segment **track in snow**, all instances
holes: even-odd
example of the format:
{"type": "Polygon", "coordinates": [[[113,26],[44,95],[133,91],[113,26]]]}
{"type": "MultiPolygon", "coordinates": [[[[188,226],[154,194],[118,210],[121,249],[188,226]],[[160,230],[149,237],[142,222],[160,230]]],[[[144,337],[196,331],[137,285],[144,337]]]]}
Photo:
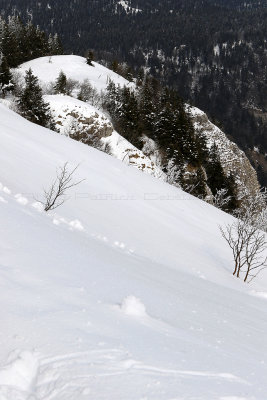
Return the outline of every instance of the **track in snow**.
{"type": "MultiPolygon", "coordinates": [[[[19,354],[4,368],[0,372],[0,400],[60,400],[93,399],[97,394],[97,398],[108,400],[111,391],[117,393],[122,398],[141,400],[146,398],[146,389],[151,394],[151,388],[155,387],[155,395],[161,392],[161,380],[165,381],[166,388],[166,378],[170,385],[178,379],[192,379],[209,381],[209,386],[212,382],[218,384],[229,383],[246,383],[234,375],[226,373],[216,373],[204,371],[194,371],[170,369],[154,367],[132,359],[126,351],[119,349],[97,349],[86,352],[79,352],[44,358],[37,353],[25,351],[19,354]],[[129,386],[135,388],[129,398],[129,386]]],[[[161,395],[165,395],[163,387],[161,395]]],[[[204,396],[197,398],[204,400],[204,396]]],[[[238,397],[227,397],[233,399],[238,397]]],[[[187,397],[192,399],[197,397],[187,397]]]]}

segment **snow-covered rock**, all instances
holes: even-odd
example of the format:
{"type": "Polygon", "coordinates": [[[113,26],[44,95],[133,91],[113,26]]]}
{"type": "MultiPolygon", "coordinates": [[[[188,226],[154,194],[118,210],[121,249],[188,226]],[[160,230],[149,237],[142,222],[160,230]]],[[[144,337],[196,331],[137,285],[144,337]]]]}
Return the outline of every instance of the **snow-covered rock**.
{"type": "Polygon", "coordinates": [[[86,136],[92,136],[96,135],[100,138],[110,136],[114,129],[109,119],[97,108],[89,104],[72,97],[64,95],[51,95],[43,97],[48,104],[49,103],[52,114],[55,120],[56,126],[60,133],[67,136],[81,135],[84,133],[84,141],[86,141],[86,136]]]}
{"type": "Polygon", "coordinates": [[[46,101],[50,104],[51,111],[56,123],[57,128],[61,134],[71,137],[86,144],[91,145],[100,149],[129,165],[163,180],[165,180],[165,175],[162,171],[150,157],[145,156],[143,152],[139,150],[115,131],[111,122],[106,114],[102,111],[91,105],[69,96],[59,95],[44,96],[46,101]]]}
{"type": "Polygon", "coordinates": [[[202,134],[206,138],[208,149],[215,143],[218,149],[219,158],[223,168],[227,175],[231,174],[234,176],[238,191],[239,198],[241,199],[248,194],[254,196],[259,190],[259,185],[256,172],[250,163],[244,152],[234,143],[228,139],[224,132],[223,132],[209,120],[206,114],[202,111],[195,107],[188,108],[191,115],[196,132],[202,134]]]}

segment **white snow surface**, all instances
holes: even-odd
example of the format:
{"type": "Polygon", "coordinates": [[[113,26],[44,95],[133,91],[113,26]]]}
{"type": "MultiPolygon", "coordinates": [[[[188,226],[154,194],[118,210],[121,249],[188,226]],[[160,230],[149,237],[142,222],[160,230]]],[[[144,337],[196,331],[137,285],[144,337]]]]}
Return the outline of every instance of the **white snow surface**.
{"type": "Polygon", "coordinates": [[[125,86],[133,86],[133,84],[114,72],[96,62],[92,62],[93,66],[87,65],[85,58],[73,55],[58,55],[60,56],[42,57],[29,61],[21,65],[17,70],[24,75],[27,70],[31,68],[35,76],[36,75],[43,86],[56,81],[61,71],[64,72],[68,79],[72,79],[81,83],[85,80],[88,79],[92,86],[100,92],[105,90],[111,79],[116,85],[125,86]]]}
{"type": "Polygon", "coordinates": [[[231,217],[182,191],[126,165],[104,153],[30,123],[0,104],[0,286],[1,321],[0,328],[0,400],[207,400],[266,400],[267,386],[267,275],[263,273],[250,285],[246,285],[232,276],[231,254],[219,232],[218,225],[231,221],[231,217]],[[70,169],[79,164],[74,180],[86,179],[80,184],[69,191],[65,204],[52,212],[46,214],[36,201],[53,180],[57,168],[68,161],[70,169]]]}

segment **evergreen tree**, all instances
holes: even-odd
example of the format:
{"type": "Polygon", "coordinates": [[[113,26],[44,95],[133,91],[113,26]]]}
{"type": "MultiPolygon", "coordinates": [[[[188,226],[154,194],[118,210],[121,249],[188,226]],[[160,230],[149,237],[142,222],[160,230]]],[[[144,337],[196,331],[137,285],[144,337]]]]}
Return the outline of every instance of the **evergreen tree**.
{"type": "Polygon", "coordinates": [[[211,190],[212,194],[215,195],[221,189],[226,189],[226,183],[224,171],[223,169],[218,155],[219,153],[218,149],[215,143],[214,142],[210,150],[208,161],[206,165],[206,170],[208,175],[208,179],[207,181],[208,185],[211,190]]]}
{"type": "Polygon", "coordinates": [[[91,66],[95,66],[92,64],[92,61],[94,61],[94,55],[93,51],[89,51],[87,56],[86,61],[87,65],[91,66]]]}
{"type": "Polygon", "coordinates": [[[139,109],[140,107],[140,128],[142,131],[142,133],[154,139],[155,131],[155,116],[157,111],[156,106],[156,100],[153,95],[153,90],[150,79],[146,78],[144,83],[140,90],[139,109]]]}
{"type": "Polygon", "coordinates": [[[206,200],[205,199],[207,195],[206,176],[205,171],[203,167],[198,167],[195,173],[196,174],[192,174],[191,183],[192,188],[190,192],[191,194],[204,200],[206,200]]]}
{"type": "Polygon", "coordinates": [[[229,202],[222,208],[226,211],[232,212],[238,207],[238,203],[236,191],[236,186],[234,178],[232,175],[226,176],[222,166],[218,155],[219,151],[215,143],[211,147],[208,160],[206,164],[206,169],[208,178],[207,183],[213,194],[215,196],[219,190],[224,189],[226,190],[226,197],[230,197],[229,202]]]}
{"type": "Polygon", "coordinates": [[[118,89],[113,81],[110,81],[108,85],[106,90],[106,94],[104,102],[104,106],[109,113],[112,119],[112,120],[116,120],[118,117],[118,110],[120,106],[120,101],[118,91],[118,89]]]}
{"type": "Polygon", "coordinates": [[[18,59],[20,59],[19,43],[14,33],[10,31],[8,26],[9,25],[5,24],[2,39],[1,46],[1,50],[5,57],[10,68],[16,67],[18,64],[18,59]]]}
{"type": "Polygon", "coordinates": [[[56,81],[54,88],[56,94],[66,94],[67,92],[67,78],[63,71],[61,71],[56,81]]]}
{"type": "Polygon", "coordinates": [[[120,130],[123,136],[128,140],[135,146],[138,148],[142,148],[142,142],[140,141],[139,120],[139,116],[138,103],[134,91],[124,86],[120,93],[120,103],[121,105],[118,111],[118,123],[120,126],[120,130]]]}
{"type": "Polygon", "coordinates": [[[110,68],[113,72],[118,73],[119,68],[119,64],[117,60],[113,60],[109,66],[109,70],[110,68]]]}
{"type": "Polygon", "coordinates": [[[230,199],[224,210],[227,212],[232,213],[239,208],[239,204],[237,196],[237,190],[235,180],[233,175],[231,174],[226,178],[227,194],[230,198],[230,199]]]}
{"type": "Polygon", "coordinates": [[[38,82],[38,77],[34,76],[31,69],[26,71],[25,80],[25,87],[22,92],[19,96],[17,101],[20,114],[25,118],[30,121],[39,125],[53,129],[55,126],[51,114],[50,109],[48,104],[44,102],[42,95],[42,90],[38,82]]]}
{"type": "Polygon", "coordinates": [[[8,27],[10,34],[12,34],[16,45],[15,52],[15,62],[16,66],[20,64],[25,60],[25,56],[26,50],[24,40],[25,42],[25,28],[19,16],[13,16],[8,18],[8,27]]]}
{"type": "Polygon", "coordinates": [[[49,55],[60,55],[64,54],[63,46],[59,37],[58,34],[52,35],[51,33],[48,38],[48,49],[49,55]]]}
{"type": "Polygon", "coordinates": [[[0,55],[0,93],[1,91],[4,98],[7,92],[12,90],[13,88],[12,77],[6,58],[3,54],[2,52],[0,55]]]}

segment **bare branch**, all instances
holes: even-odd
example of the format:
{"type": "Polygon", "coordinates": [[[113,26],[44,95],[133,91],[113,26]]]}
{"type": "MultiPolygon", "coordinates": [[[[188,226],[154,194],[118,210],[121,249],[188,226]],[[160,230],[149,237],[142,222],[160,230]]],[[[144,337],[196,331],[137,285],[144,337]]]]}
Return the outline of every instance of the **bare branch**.
{"type": "Polygon", "coordinates": [[[251,199],[243,209],[236,215],[236,219],[233,223],[220,228],[222,236],[225,239],[232,251],[234,262],[234,268],[233,275],[239,277],[242,272],[244,275],[244,282],[251,282],[259,273],[261,271],[267,267],[267,257],[265,256],[267,248],[266,236],[263,230],[266,230],[267,222],[267,214],[266,209],[263,205],[266,199],[266,192],[260,192],[255,198],[251,199]],[[249,277],[252,277],[249,281],[249,277]]]}
{"type": "Polygon", "coordinates": [[[79,166],[78,164],[74,169],[70,170],[68,168],[68,161],[63,166],[58,169],[56,178],[49,188],[44,190],[44,201],[37,200],[43,205],[46,212],[57,208],[66,202],[66,192],[71,188],[80,184],[84,179],[77,182],[73,181],[73,176],[79,166]]]}

